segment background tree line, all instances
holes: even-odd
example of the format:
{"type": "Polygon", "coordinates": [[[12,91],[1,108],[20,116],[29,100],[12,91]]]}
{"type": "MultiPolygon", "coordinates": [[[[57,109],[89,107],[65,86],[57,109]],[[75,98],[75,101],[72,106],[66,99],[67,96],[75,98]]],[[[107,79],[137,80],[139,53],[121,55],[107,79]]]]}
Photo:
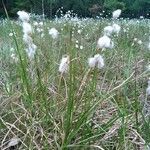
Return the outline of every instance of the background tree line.
{"type": "MultiPolygon", "coordinates": [[[[69,10],[72,10],[81,17],[94,17],[101,14],[100,13],[105,10],[106,11],[102,14],[105,15],[110,15],[108,14],[118,8],[123,10],[123,12],[122,16],[132,18],[136,17],[143,16],[147,18],[150,16],[150,0],[3,0],[8,12],[11,17],[15,17],[18,10],[23,10],[40,15],[44,13],[47,17],[54,17],[57,11],[60,7],[63,7],[63,11],[64,13],[69,10]]],[[[0,7],[0,16],[5,16],[5,14],[2,1],[1,0],[0,7]]]]}

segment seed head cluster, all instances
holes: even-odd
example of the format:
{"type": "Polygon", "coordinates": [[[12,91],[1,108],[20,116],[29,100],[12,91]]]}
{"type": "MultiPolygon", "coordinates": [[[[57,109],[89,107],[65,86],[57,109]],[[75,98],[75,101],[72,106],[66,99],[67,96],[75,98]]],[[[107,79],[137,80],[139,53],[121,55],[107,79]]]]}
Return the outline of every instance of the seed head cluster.
{"type": "Polygon", "coordinates": [[[29,59],[33,59],[36,51],[37,47],[33,42],[32,36],[33,32],[33,30],[31,24],[29,23],[30,19],[30,16],[27,12],[23,11],[18,11],[17,14],[19,15],[19,19],[22,21],[23,35],[23,40],[26,46],[25,51],[26,49],[27,56],[28,54],[29,59]]]}

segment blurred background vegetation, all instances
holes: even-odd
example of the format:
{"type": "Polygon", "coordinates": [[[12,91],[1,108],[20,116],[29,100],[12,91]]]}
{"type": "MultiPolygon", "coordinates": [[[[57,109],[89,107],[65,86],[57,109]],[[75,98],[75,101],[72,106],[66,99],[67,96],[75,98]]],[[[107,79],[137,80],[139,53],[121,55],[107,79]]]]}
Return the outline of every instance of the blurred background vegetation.
{"type": "Polygon", "coordinates": [[[10,17],[15,17],[18,10],[24,10],[32,13],[39,14],[45,14],[46,17],[53,18],[56,14],[57,10],[62,7],[63,7],[63,13],[64,13],[69,10],[73,10],[74,13],[78,14],[79,17],[94,17],[99,16],[103,11],[103,16],[101,17],[105,17],[106,15],[111,16],[110,12],[111,12],[116,9],[121,9],[123,10],[122,17],[137,18],[141,16],[143,16],[146,18],[150,17],[150,0],[1,0],[0,7],[0,16],[4,18],[5,14],[2,1],[3,1],[6,7],[10,17]]]}

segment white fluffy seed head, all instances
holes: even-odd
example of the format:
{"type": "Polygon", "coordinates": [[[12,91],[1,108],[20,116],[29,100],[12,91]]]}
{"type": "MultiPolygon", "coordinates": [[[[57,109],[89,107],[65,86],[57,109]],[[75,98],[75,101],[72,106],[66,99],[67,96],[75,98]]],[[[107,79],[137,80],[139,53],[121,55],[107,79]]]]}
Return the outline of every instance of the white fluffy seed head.
{"type": "Polygon", "coordinates": [[[96,54],[94,57],[97,63],[97,67],[100,69],[104,67],[104,61],[103,57],[99,54],[96,54]]]}
{"type": "Polygon", "coordinates": [[[13,35],[13,33],[9,33],[9,36],[12,37],[13,35]]]}
{"type": "Polygon", "coordinates": [[[24,34],[32,34],[32,28],[30,24],[26,22],[23,22],[23,30],[24,34]]]}
{"type": "Polygon", "coordinates": [[[18,61],[18,59],[15,53],[12,53],[10,57],[16,62],[18,61]]]}
{"type": "Polygon", "coordinates": [[[45,23],[41,22],[39,24],[40,26],[44,26],[42,25],[45,23]]]}
{"type": "Polygon", "coordinates": [[[112,16],[115,20],[116,19],[121,15],[121,9],[119,9],[115,10],[112,14],[112,16]]]}
{"type": "Polygon", "coordinates": [[[19,17],[19,19],[23,22],[28,22],[30,19],[30,17],[28,13],[24,11],[18,11],[17,13],[19,17]]]}
{"type": "Polygon", "coordinates": [[[148,86],[146,90],[147,97],[148,96],[150,96],[150,79],[148,82],[148,86]]]}
{"type": "Polygon", "coordinates": [[[134,38],[135,43],[138,39],[136,38],[134,38]]]}
{"type": "Polygon", "coordinates": [[[69,56],[67,54],[66,56],[62,57],[59,67],[59,72],[62,74],[67,73],[69,68],[69,56]]]}
{"type": "Polygon", "coordinates": [[[34,26],[38,26],[38,22],[35,21],[33,24],[34,26]]]}
{"type": "Polygon", "coordinates": [[[45,34],[43,33],[41,33],[41,38],[43,38],[45,34]]]}
{"type": "Polygon", "coordinates": [[[96,64],[96,59],[93,57],[92,57],[88,59],[88,63],[90,68],[95,68],[96,64]]]}
{"type": "Polygon", "coordinates": [[[32,45],[33,41],[33,40],[28,34],[24,34],[23,37],[23,41],[24,41],[26,45],[32,45]]]}
{"type": "Polygon", "coordinates": [[[14,52],[15,50],[12,46],[10,49],[11,52],[14,52]]]}
{"type": "Polygon", "coordinates": [[[113,32],[118,34],[120,32],[121,28],[118,24],[114,24],[112,25],[113,29],[113,32]]]}
{"type": "Polygon", "coordinates": [[[114,24],[111,26],[106,26],[104,29],[104,35],[110,36],[114,33],[118,34],[120,32],[121,28],[118,24],[114,24]]]}
{"type": "Polygon", "coordinates": [[[77,44],[74,45],[76,46],[74,47],[79,48],[79,45],[77,44]]]}
{"type": "Polygon", "coordinates": [[[78,42],[80,41],[76,40],[76,44],[80,43],[78,42]]]}
{"type": "Polygon", "coordinates": [[[148,85],[150,88],[150,80],[149,78],[148,85]]]}
{"type": "Polygon", "coordinates": [[[55,28],[51,28],[49,31],[49,33],[53,39],[56,39],[58,37],[59,33],[55,28]]]}
{"type": "Polygon", "coordinates": [[[20,140],[19,138],[15,137],[11,139],[8,144],[8,148],[10,147],[17,146],[15,145],[19,144],[20,140]]]}
{"type": "Polygon", "coordinates": [[[98,69],[100,69],[104,67],[104,61],[103,57],[99,54],[96,54],[95,56],[88,59],[88,63],[90,68],[95,68],[97,66],[98,69]]]}
{"type": "Polygon", "coordinates": [[[109,36],[110,35],[112,34],[114,29],[113,28],[112,26],[106,26],[104,29],[104,34],[109,36]]]}
{"type": "Polygon", "coordinates": [[[82,31],[80,29],[77,31],[79,35],[80,34],[81,34],[82,31]]]}
{"type": "Polygon", "coordinates": [[[33,59],[36,51],[37,47],[35,44],[31,44],[31,46],[30,44],[26,50],[27,54],[30,59],[33,59]]]}
{"type": "Polygon", "coordinates": [[[148,49],[150,50],[150,42],[148,45],[148,49]]]}
{"type": "Polygon", "coordinates": [[[114,46],[113,40],[112,42],[111,39],[106,35],[102,36],[104,37],[99,38],[97,44],[98,48],[104,49],[102,48],[108,48],[112,49],[114,46]]]}
{"type": "Polygon", "coordinates": [[[140,40],[139,40],[136,42],[140,45],[142,45],[143,42],[140,40]]]}
{"type": "Polygon", "coordinates": [[[81,46],[80,44],[80,50],[84,49],[83,48],[82,44],[81,46]]]}
{"type": "Polygon", "coordinates": [[[150,85],[146,90],[147,97],[148,96],[150,96],[150,85]]]}
{"type": "Polygon", "coordinates": [[[43,32],[43,29],[42,28],[38,28],[35,30],[39,33],[43,32]]]}

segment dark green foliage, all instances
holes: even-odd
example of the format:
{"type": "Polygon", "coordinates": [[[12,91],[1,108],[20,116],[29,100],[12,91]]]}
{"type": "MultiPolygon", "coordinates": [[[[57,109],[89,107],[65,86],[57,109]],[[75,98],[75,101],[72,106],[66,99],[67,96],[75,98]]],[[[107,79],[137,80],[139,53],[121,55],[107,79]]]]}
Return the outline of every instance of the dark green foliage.
{"type": "MultiPolygon", "coordinates": [[[[48,17],[54,17],[54,14],[55,16],[57,10],[61,7],[63,7],[63,9],[64,13],[69,10],[73,10],[78,16],[85,17],[94,17],[98,15],[103,11],[101,10],[105,10],[105,14],[107,14],[111,12],[116,9],[122,9],[123,11],[122,17],[131,17],[129,18],[135,17],[144,16],[148,18],[149,17],[150,7],[150,0],[3,0],[8,11],[10,16],[14,17],[15,16],[17,11],[20,10],[25,10],[32,13],[38,14],[42,15],[44,11],[44,14],[48,17]]],[[[1,16],[5,14],[3,10],[3,6],[1,1],[0,6],[0,14],[1,16]]]]}

